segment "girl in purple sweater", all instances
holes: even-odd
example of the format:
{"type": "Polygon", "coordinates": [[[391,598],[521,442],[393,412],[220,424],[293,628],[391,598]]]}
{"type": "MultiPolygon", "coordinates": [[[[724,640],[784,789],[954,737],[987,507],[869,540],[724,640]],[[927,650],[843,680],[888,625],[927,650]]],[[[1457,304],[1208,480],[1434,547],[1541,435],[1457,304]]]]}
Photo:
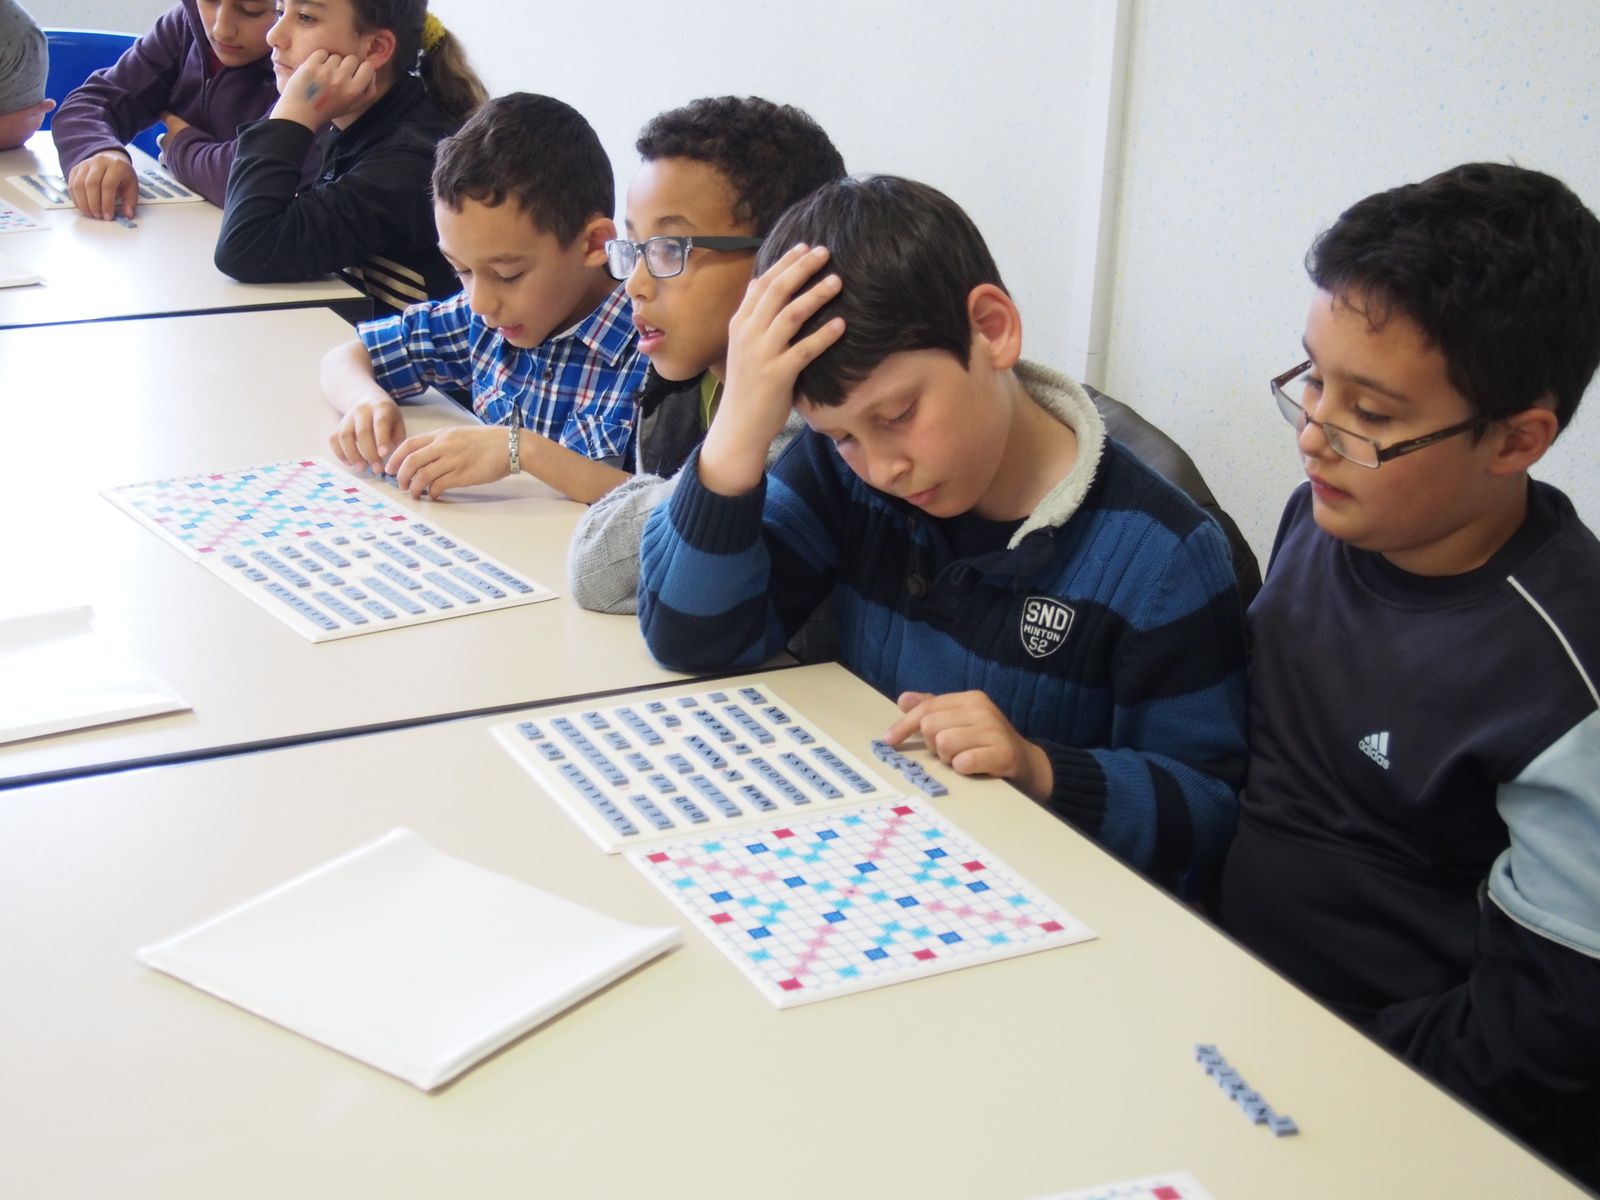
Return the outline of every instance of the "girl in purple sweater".
{"type": "Polygon", "coordinates": [[[265,115],[277,98],[266,35],[275,20],[273,0],[184,0],[166,12],[114,65],[96,72],[66,98],[52,121],[52,133],[71,196],[79,211],[102,220],[133,213],[137,202],[137,181],[125,143],[149,126],[164,121],[163,162],[173,177],[220,206],[223,201],[238,128],[265,115]]]}

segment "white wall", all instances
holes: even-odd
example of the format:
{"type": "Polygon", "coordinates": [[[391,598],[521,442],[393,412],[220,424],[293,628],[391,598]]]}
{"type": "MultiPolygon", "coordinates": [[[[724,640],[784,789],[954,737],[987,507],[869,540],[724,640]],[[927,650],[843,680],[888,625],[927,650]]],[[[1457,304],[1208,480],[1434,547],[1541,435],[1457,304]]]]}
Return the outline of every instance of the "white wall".
{"type": "MultiPolygon", "coordinates": [[[[1311,239],[1362,196],[1471,160],[1510,160],[1557,175],[1600,212],[1600,77],[1594,0],[1348,0],[1337,4],[1292,0],[1271,3],[1138,0],[1135,10],[1105,389],[1149,415],[1187,447],[1261,556],[1268,551],[1286,492],[1301,478],[1291,432],[1272,406],[1266,381],[1296,362],[1310,290],[1301,264],[1311,239]]],[[[1591,528],[1600,526],[1600,389],[1593,389],[1536,474],[1566,490],[1591,528]]]]}
{"type": "MultiPolygon", "coordinates": [[[[1088,308],[1073,309],[1076,220],[1092,55],[1110,55],[1108,14],[1117,0],[1007,0],[990,5],[911,0],[678,0],[671,4],[613,0],[601,7],[541,0],[433,0],[432,9],[460,38],[492,93],[529,89],[559,97],[583,112],[600,134],[616,171],[619,203],[638,160],[632,146],[639,127],[656,113],[708,94],[754,94],[803,107],[827,129],[852,171],[908,174],[945,190],[968,210],[982,231],[1027,320],[1029,355],[1060,364],[1081,359],[1089,330],[1073,336],[1068,324],[1086,321],[1088,308]]],[[[42,24],[144,29],[172,0],[24,0],[42,24]]]]}
{"type": "Polygon", "coordinates": [[[174,0],[20,0],[41,27],[102,29],[127,32],[141,32],[150,27],[157,16],[171,6],[174,0]]]}
{"type": "Polygon", "coordinates": [[[1002,4],[930,3],[925,0],[682,0],[669,4],[613,0],[601,9],[575,4],[434,0],[433,9],[460,36],[492,91],[531,90],[559,97],[583,112],[599,132],[616,168],[620,196],[637,162],[632,139],[654,114],[704,95],[753,94],[803,107],[827,129],[852,172],[890,172],[917,177],[947,192],[967,209],[987,238],[1004,277],[1022,306],[1032,356],[1065,361],[1073,284],[1071,269],[1088,57],[1098,49],[1082,31],[1104,0],[1010,0],[1002,4]]]}
{"type": "MultiPolygon", "coordinates": [[[[1309,241],[1356,198],[1470,159],[1513,160],[1557,174],[1600,211],[1600,91],[1593,0],[1276,0],[1126,0],[1133,5],[1120,190],[1110,274],[1109,342],[1098,382],[1163,425],[1188,448],[1264,559],[1284,497],[1300,476],[1289,432],[1272,409],[1265,380],[1294,361],[1309,293],[1301,265],[1309,241]]],[[[1085,112],[1095,110],[1086,77],[1109,51],[1100,36],[1116,0],[992,0],[988,5],[940,0],[681,0],[669,6],[614,0],[603,8],[520,0],[434,0],[434,8],[460,35],[493,91],[538,90],[564,98],[589,116],[612,156],[621,193],[636,162],[631,139],[649,115],[701,95],[754,93],[806,107],[831,133],[852,170],[908,173],[945,189],[974,214],[1024,311],[1029,356],[1074,368],[1084,346],[1086,255],[1078,245],[1085,112]]],[[[1590,526],[1600,527],[1600,413],[1582,410],[1537,473],[1569,492],[1590,526]]],[[[28,0],[40,22],[143,29],[165,5],[160,0],[28,0]]]]}

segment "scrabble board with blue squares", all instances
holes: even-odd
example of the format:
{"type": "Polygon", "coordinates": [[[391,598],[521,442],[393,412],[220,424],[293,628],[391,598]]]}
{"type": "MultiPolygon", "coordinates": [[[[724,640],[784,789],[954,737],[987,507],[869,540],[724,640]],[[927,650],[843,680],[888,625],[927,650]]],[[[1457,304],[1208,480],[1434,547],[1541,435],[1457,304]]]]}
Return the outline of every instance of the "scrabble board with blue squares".
{"type": "Polygon", "coordinates": [[[1087,940],[1094,933],[923,801],[905,799],[775,820],[631,852],[631,860],[776,1007],[787,1008],[1087,940]]]}
{"type": "Polygon", "coordinates": [[[102,493],[126,513],[314,643],[550,599],[554,593],[391,502],[384,495],[328,461],[310,458],[112,488],[102,493]]]}
{"type": "MultiPolygon", "coordinates": [[[[758,820],[773,815],[896,797],[901,794],[792,709],[763,681],[756,685],[579,709],[494,725],[492,734],[607,853],[616,853],[647,843],[758,820]]],[[[880,742],[873,742],[872,755],[930,797],[947,794],[944,785],[921,764],[880,742]]]]}

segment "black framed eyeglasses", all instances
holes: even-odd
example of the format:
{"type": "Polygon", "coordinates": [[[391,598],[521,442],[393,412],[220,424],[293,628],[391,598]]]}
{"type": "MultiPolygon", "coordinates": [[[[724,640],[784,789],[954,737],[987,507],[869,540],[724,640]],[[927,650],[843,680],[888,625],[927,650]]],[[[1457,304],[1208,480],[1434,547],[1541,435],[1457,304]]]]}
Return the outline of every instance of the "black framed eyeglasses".
{"type": "Polygon", "coordinates": [[[1270,380],[1270,387],[1281,416],[1298,432],[1309,424],[1317,427],[1335,453],[1359,466],[1375,470],[1383,463],[1485,425],[1494,418],[1486,416],[1476,417],[1433,433],[1395,443],[1385,447],[1373,440],[1326,421],[1319,421],[1311,417],[1304,404],[1304,394],[1307,382],[1304,377],[1314,364],[1309,359],[1270,380]]]}
{"type": "Polygon", "coordinates": [[[682,273],[687,263],[689,252],[697,248],[724,251],[750,250],[759,247],[764,239],[759,237],[737,236],[672,236],[660,235],[638,242],[620,238],[608,240],[605,244],[608,274],[618,281],[626,280],[633,272],[642,254],[648,273],[658,279],[671,278],[682,273]]]}

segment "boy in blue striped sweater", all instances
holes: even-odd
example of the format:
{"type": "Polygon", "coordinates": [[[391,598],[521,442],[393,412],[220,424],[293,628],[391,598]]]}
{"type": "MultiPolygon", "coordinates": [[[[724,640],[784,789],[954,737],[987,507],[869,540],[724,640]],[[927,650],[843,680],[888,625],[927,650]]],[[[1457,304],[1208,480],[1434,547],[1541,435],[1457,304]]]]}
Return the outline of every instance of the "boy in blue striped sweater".
{"type": "Polygon", "coordinates": [[[1001,776],[1163,884],[1190,895],[1205,888],[1232,832],[1246,748],[1242,621],[1225,537],[1185,495],[1109,439],[1090,397],[1073,380],[1020,360],[1021,320],[978,231],[955,203],[930,187],[889,176],[832,183],[790,210],[770,233],[757,261],[759,274],[732,321],[724,398],[700,451],[686,464],[677,492],[650,517],[641,549],[640,619],[648,645],[662,662],[687,670],[756,664],[779,650],[816,605],[833,590],[844,664],[899,703],[904,715],[886,735],[896,745],[917,733],[957,773],[1001,776]],[[766,473],[765,454],[794,407],[809,426],[766,473]]]}

